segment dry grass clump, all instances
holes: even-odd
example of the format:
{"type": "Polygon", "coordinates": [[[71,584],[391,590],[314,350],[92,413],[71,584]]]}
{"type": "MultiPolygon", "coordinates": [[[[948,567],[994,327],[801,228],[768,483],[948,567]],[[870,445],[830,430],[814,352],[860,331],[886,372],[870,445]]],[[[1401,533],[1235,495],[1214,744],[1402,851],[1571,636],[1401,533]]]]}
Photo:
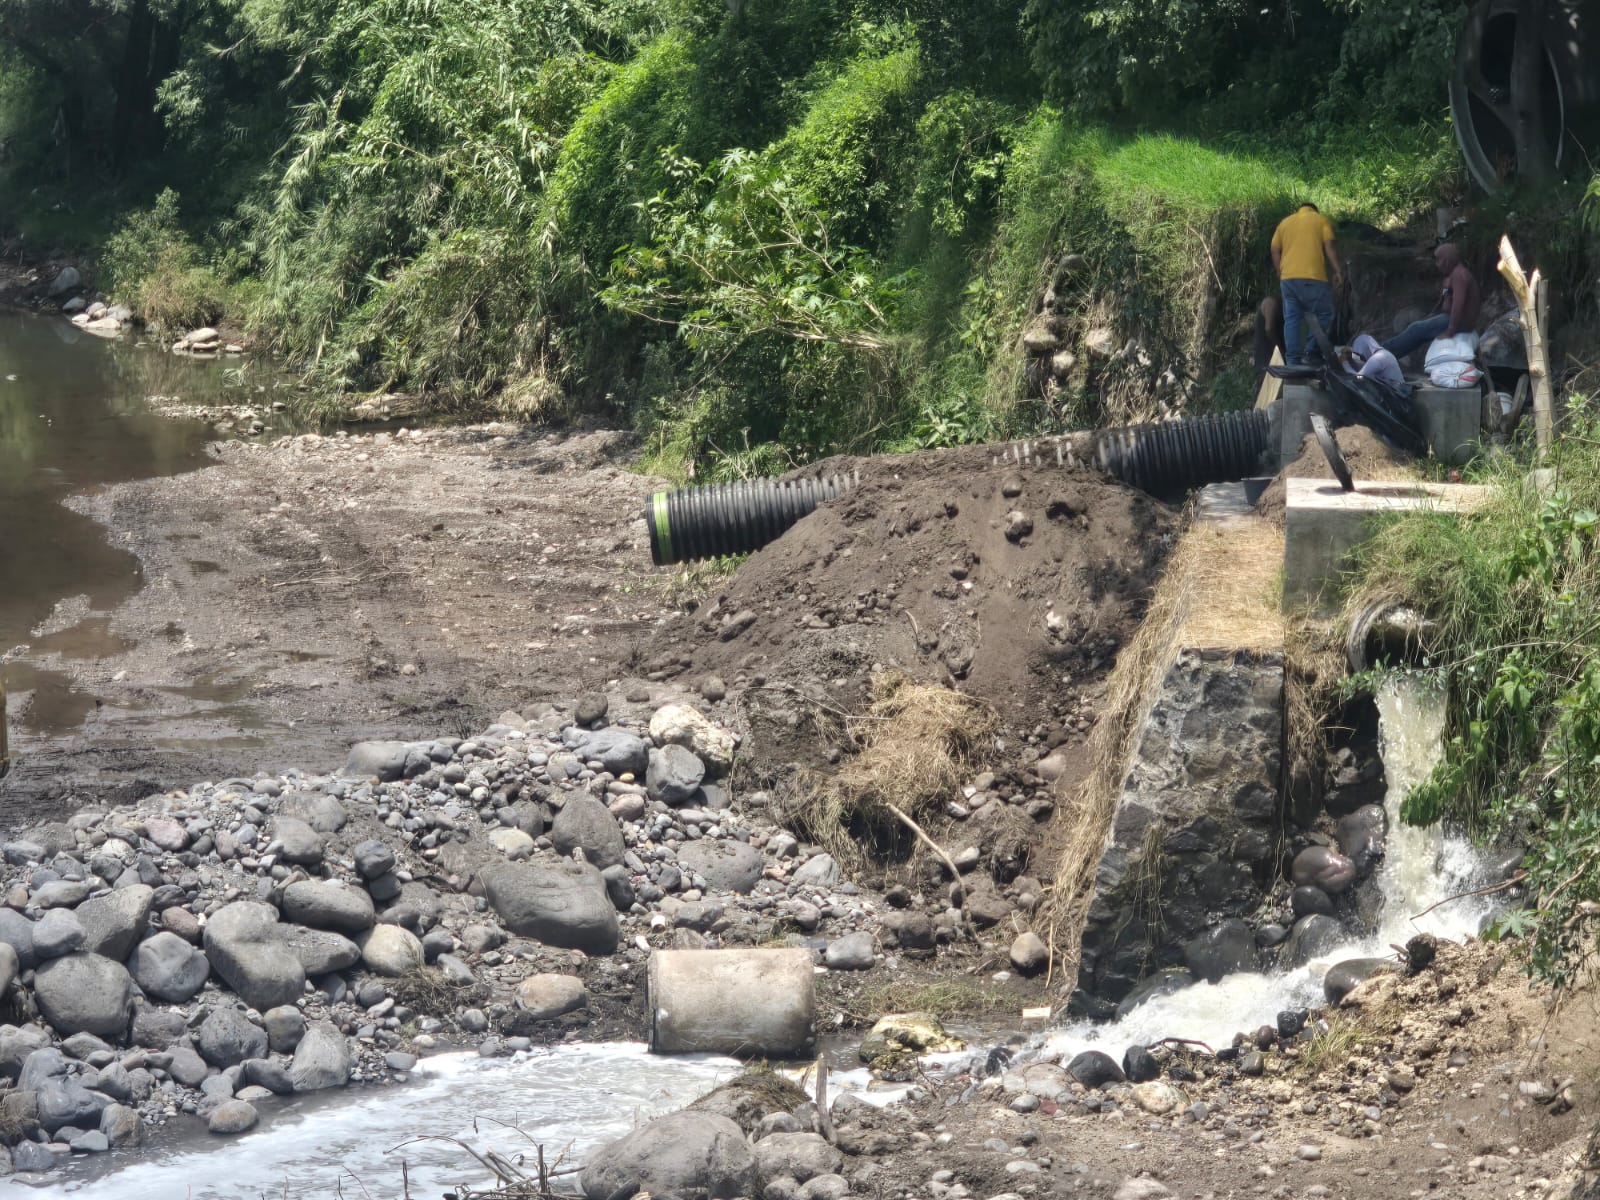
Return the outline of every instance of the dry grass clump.
{"type": "Polygon", "coordinates": [[[466,986],[455,983],[440,968],[424,966],[395,979],[389,986],[396,1003],[423,1013],[448,1011],[454,1007],[477,1002],[487,997],[487,988],[481,984],[466,986]]]}
{"type": "Polygon", "coordinates": [[[802,831],[842,861],[859,863],[866,852],[861,840],[882,846],[894,836],[893,829],[904,824],[894,810],[918,822],[930,821],[991,756],[998,719],[994,711],[979,700],[947,688],[916,682],[898,673],[886,673],[874,682],[874,698],[867,711],[846,721],[850,734],[860,748],[831,775],[802,781],[790,818],[802,831]]]}

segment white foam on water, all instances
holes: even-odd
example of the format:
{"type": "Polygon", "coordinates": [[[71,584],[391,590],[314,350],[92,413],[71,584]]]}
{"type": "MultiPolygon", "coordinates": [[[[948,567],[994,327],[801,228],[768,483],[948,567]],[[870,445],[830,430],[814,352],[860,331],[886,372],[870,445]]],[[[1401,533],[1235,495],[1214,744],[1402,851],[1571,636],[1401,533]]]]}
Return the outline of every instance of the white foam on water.
{"type": "Polygon", "coordinates": [[[461,1147],[438,1141],[414,1142],[420,1135],[454,1136],[480,1152],[490,1148],[533,1161],[535,1143],[543,1143],[548,1163],[565,1149],[567,1165],[581,1165],[590,1151],[643,1121],[682,1107],[743,1069],[734,1059],[707,1056],[655,1057],[641,1044],[567,1045],[505,1059],[482,1059],[474,1053],[454,1053],[423,1059],[415,1082],[390,1088],[324,1093],[262,1106],[263,1124],[247,1135],[226,1139],[206,1134],[167,1138],[158,1132],[142,1152],[77,1160],[73,1168],[97,1173],[36,1189],[31,1195],[91,1200],[229,1200],[270,1196],[271,1200],[400,1195],[404,1159],[412,1196],[433,1197],[456,1185],[490,1186],[490,1175],[461,1147]],[[515,1123],[523,1133],[494,1123],[515,1123]]]}
{"type": "Polygon", "coordinates": [[[1436,908],[1431,906],[1480,885],[1483,863],[1468,839],[1446,834],[1440,825],[1421,828],[1402,824],[1399,810],[1408,791],[1427,779],[1442,752],[1445,723],[1444,699],[1433,678],[1408,674],[1384,680],[1377,693],[1381,750],[1387,783],[1384,806],[1389,822],[1384,854],[1375,882],[1383,901],[1376,930],[1367,937],[1352,940],[1300,969],[1281,973],[1240,973],[1213,984],[1199,983],[1170,994],[1153,997],[1122,1018],[1108,1023],[1079,1022],[1047,1035],[1043,1053],[1066,1058],[1087,1049],[1101,1049],[1119,1060],[1125,1048],[1173,1037],[1191,1039],[1218,1048],[1231,1045],[1234,1034],[1275,1022],[1277,1012],[1322,1003],[1322,978],[1331,966],[1344,959],[1393,955],[1393,948],[1424,932],[1456,942],[1477,934],[1493,906],[1488,897],[1458,898],[1436,908]]]}

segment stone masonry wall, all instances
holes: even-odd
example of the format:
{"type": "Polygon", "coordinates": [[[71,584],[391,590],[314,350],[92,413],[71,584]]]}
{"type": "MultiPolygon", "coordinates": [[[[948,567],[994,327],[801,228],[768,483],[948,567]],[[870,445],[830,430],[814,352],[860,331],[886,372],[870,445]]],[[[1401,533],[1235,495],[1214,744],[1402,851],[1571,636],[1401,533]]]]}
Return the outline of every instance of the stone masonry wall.
{"type": "Polygon", "coordinates": [[[1274,878],[1281,854],[1284,720],[1282,655],[1187,649],[1177,652],[1161,681],[1144,723],[1113,817],[1083,935],[1075,1009],[1094,1015],[1107,1015],[1143,980],[1166,967],[1187,967],[1202,978],[1253,965],[1255,940],[1242,919],[1255,911],[1274,878]]]}

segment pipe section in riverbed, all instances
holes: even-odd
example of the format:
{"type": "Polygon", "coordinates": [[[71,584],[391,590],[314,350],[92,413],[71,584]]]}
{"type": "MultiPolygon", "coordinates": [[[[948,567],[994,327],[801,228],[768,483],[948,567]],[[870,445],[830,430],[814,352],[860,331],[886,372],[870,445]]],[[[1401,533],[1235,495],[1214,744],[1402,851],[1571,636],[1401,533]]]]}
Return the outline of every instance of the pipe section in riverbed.
{"type": "MultiPolygon", "coordinates": [[[[1271,420],[1263,409],[1093,432],[1083,432],[1011,443],[996,450],[994,465],[1075,467],[1093,465],[1114,478],[1158,495],[1171,496],[1208,483],[1234,481],[1255,474],[1270,441],[1271,420]]],[[[654,563],[662,565],[750,552],[765,546],[818,506],[859,485],[859,474],[792,480],[756,480],[654,492],[643,511],[654,563]]]]}

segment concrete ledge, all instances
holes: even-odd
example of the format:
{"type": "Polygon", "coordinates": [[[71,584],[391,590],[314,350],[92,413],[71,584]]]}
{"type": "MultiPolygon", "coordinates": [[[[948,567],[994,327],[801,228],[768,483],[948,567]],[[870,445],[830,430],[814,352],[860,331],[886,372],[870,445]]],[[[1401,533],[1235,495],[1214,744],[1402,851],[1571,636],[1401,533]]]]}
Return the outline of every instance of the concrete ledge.
{"type": "Polygon", "coordinates": [[[1491,490],[1487,487],[1422,481],[1358,482],[1354,492],[1345,492],[1332,480],[1291,478],[1287,482],[1284,558],[1283,610],[1311,606],[1327,611],[1335,605],[1339,590],[1339,576],[1350,568],[1351,552],[1370,535],[1372,518],[1389,513],[1428,510],[1451,513],[1470,511],[1483,502],[1491,490]]]}

